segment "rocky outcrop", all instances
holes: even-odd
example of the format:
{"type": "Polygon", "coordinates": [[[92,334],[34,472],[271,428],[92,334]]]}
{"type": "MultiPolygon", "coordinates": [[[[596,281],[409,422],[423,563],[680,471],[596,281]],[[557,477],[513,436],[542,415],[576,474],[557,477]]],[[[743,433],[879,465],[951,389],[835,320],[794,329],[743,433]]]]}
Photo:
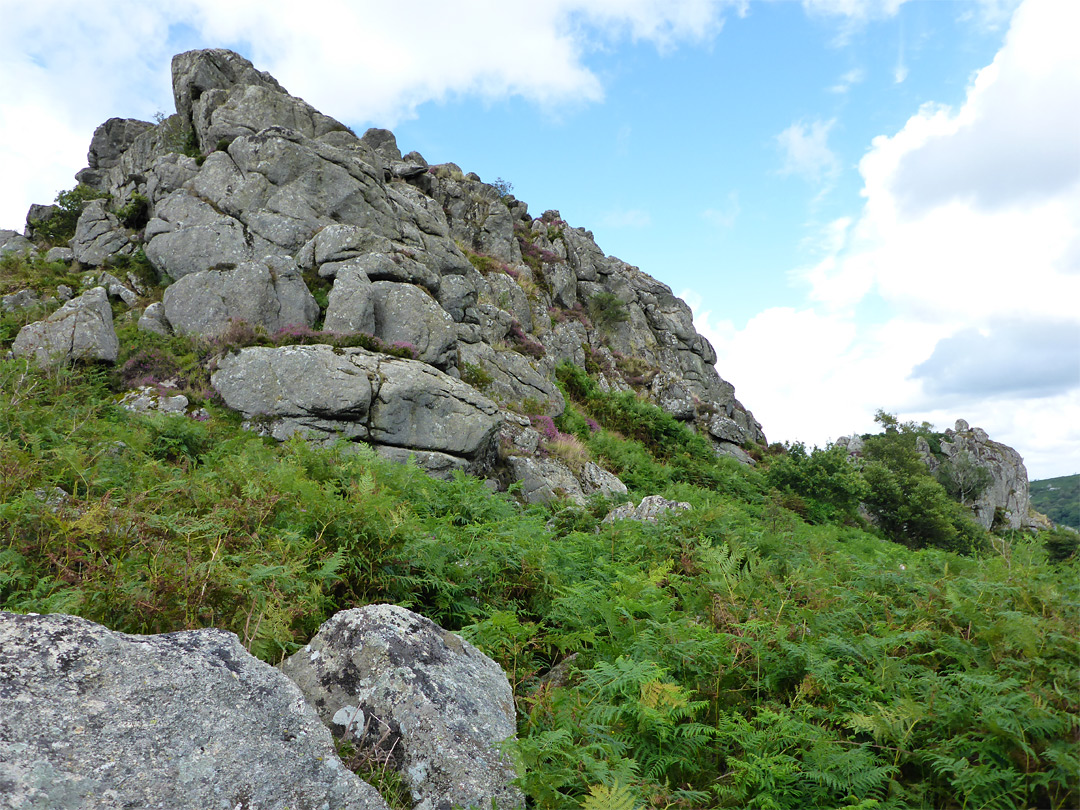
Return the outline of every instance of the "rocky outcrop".
{"type": "Polygon", "coordinates": [[[415,613],[394,605],[375,605],[338,613],[325,623],[307,646],[282,663],[282,671],[294,681],[336,737],[353,740],[400,771],[411,791],[415,810],[448,810],[451,806],[477,808],[519,808],[525,806],[521,792],[509,783],[517,776],[510,760],[497,746],[515,735],[515,711],[511,687],[502,669],[472,645],[415,613]]]}
{"type": "MultiPolygon", "coordinates": [[[[371,344],[411,351],[421,365],[405,367],[383,357],[372,390],[348,388],[373,369],[369,358],[356,370],[359,354],[282,352],[272,364],[243,353],[245,370],[226,357],[216,377],[228,402],[281,438],[299,430],[397,448],[383,453],[398,458],[415,451],[426,467],[444,473],[481,456],[495,418],[490,409],[557,416],[566,408],[554,371],[563,360],[587,369],[605,390],[638,392],[692,427],[721,453],[752,463],[742,446],[765,440],[760,426],[715,371],[713,347],[694,330],[690,309],[662,283],[599,249],[589,231],[569,226],[554,209],[534,219],[525,203],[453,164],[431,166],[417,153],[402,154],[391,131],[377,128],[359,138],[339,122],[315,110],[236,53],[220,49],[182,53],[172,61],[176,114],[155,124],[112,118],[95,131],[82,179],[112,197],[87,204],[71,244],[73,261],[94,267],[141,248],[166,287],[161,307],[147,306],[140,329],[221,339],[235,323],[272,335],[290,326],[375,337],[371,344]],[[119,205],[145,205],[145,228],[128,230],[118,218],[119,205]],[[279,400],[241,394],[235,380],[254,374],[279,400]],[[303,358],[304,369],[329,386],[321,392],[299,379],[293,366],[303,358]]],[[[584,480],[575,472],[574,499],[615,487],[584,480]]],[[[568,491],[553,479],[537,485],[537,492],[568,491]]],[[[130,307],[137,296],[117,292],[130,307]]]]}
{"type": "Polygon", "coordinates": [[[13,810],[145,807],[192,808],[327,808],[383,810],[387,807],[375,789],[344,768],[331,736],[295,685],[281,673],[251,656],[232,633],[211,629],[147,636],[125,635],[73,616],[0,613],[0,787],[4,806],[13,810]]]}
{"type": "Polygon", "coordinates": [[[14,356],[33,358],[38,365],[45,366],[69,363],[77,360],[115,362],[118,356],[119,344],[113,324],[112,312],[105,287],[96,287],[66,303],[46,319],[29,324],[20,330],[12,347],[14,356]]]}
{"type": "Polygon", "coordinates": [[[959,419],[952,430],[945,430],[946,439],[941,442],[941,449],[946,459],[945,463],[953,462],[961,464],[969,462],[989,472],[989,482],[971,505],[977,521],[985,528],[990,529],[998,518],[1003,528],[1018,529],[1028,526],[1031,509],[1028,475],[1022,458],[1016,450],[1003,444],[990,440],[986,431],[978,427],[972,428],[964,419],[959,419]]]}

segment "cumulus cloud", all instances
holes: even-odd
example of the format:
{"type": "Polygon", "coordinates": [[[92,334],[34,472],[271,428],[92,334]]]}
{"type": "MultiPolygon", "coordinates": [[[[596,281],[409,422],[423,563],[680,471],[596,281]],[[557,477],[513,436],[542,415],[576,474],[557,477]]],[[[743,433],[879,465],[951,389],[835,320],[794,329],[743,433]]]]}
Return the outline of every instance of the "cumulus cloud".
{"type": "Polygon", "coordinates": [[[726,230],[733,227],[737,218],[741,211],[738,194],[735,190],[728,194],[725,203],[715,208],[711,207],[703,211],[701,216],[706,222],[715,227],[726,230]]]}
{"type": "Polygon", "coordinates": [[[652,222],[650,213],[640,209],[609,211],[601,217],[601,225],[613,228],[640,228],[649,226],[652,222]]]}
{"type": "Polygon", "coordinates": [[[604,97],[603,83],[585,60],[621,41],[647,42],[666,50],[685,42],[705,42],[719,33],[726,12],[744,13],[747,0],[553,0],[539,4],[504,3],[493,0],[412,0],[405,15],[400,7],[375,0],[329,0],[318,9],[290,0],[175,0],[162,4],[115,0],[41,0],[6,10],[0,32],[0,164],[5,166],[5,196],[0,202],[0,226],[18,225],[30,202],[51,200],[57,189],[71,187],[73,173],[82,166],[93,127],[112,115],[150,118],[156,110],[172,111],[167,61],[175,51],[195,47],[222,46],[237,49],[280,80],[289,91],[344,121],[391,126],[413,115],[422,103],[465,95],[493,101],[513,95],[550,107],[595,103],[604,97]]]}
{"type": "Polygon", "coordinates": [[[939,341],[930,357],[914,368],[912,376],[924,383],[924,391],[931,397],[954,395],[965,397],[1017,396],[1042,397],[1063,393],[1080,386],[1080,322],[1013,321],[994,324],[988,329],[967,328],[939,341]]]}
{"type": "Polygon", "coordinates": [[[795,122],[776,137],[776,141],[782,152],[783,165],[779,173],[787,175],[795,174],[807,180],[816,182],[829,179],[839,171],[839,161],[828,145],[828,135],[836,122],[836,118],[828,121],[816,120],[808,123],[804,121],[795,122]]]}
{"type": "Polygon", "coordinates": [[[829,91],[838,94],[845,94],[855,85],[861,83],[865,78],[865,71],[860,68],[855,68],[841,75],[836,83],[829,88],[829,91]]]}
{"type": "MultiPolygon", "coordinates": [[[[1064,414],[1080,412],[1080,339],[1080,149],[1076,140],[1080,127],[1080,58],[1071,33],[1080,28],[1080,3],[1027,0],[1016,11],[1004,43],[992,63],[975,75],[963,104],[953,108],[929,103],[916,111],[898,132],[875,138],[859,165],[865,202],[858,215],[833,219],[807,251],[809,262],[792,275],[809,287],[805,309],[767,311],[744,327],[717,330],[718,366],[774,437],[818,441],[850,431],[851,424],[880,406],[908,418],[948,425],[961,415],[1037,461],[1036,475],[1069,474],[1068,460],[1080,458],[1080,428],[1064,414]],[[794,401],[813,418],[786,412],[794,401]],[[849,345],[837,336],[854,334],[849,345]],[[745,352],[762,362],[746,363],[745,352]]],[[[812,141],[813,128],[803,127],[792,142],[812,141]]]]}

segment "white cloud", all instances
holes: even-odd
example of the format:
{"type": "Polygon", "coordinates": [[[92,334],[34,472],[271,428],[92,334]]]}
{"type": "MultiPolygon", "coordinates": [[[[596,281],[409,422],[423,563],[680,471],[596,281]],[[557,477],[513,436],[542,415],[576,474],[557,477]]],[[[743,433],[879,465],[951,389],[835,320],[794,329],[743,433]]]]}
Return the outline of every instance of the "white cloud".
{"type": "Polygon", "coordinates": [[[865,80],[865,71],[861,68],[855,68],[841,75],[836,83],[829,88],[829,91],[838,94],[845,94],[855,85],[860,83],[865,80]]]}
{"type": "Polygon", "coordinates": [[[803,121],[795,122],[775,138],[782,151],[784,163],[780,174],[795,174],[814,182],[830,179],[839,171],[839,161],[827,144],[829,132],[836,123],[836,118],[828,121],[816,120],[808,124],[803,121]]]}
{"type": "Polygon", "coordinates": [[[150,118],[156,110],[172,111],[168,64],[174,48],[222,46],[240,50],[292,92],[343,121],[391,126],[413,115],[421,103],[464,95],[493,100],[515,95],[549,107],[594,103],[604,97],[602,81],[585,63],[585,57],[625,40],[651,43],[664,50],[685,42],[705,42],[719,33],[726,10],[744,13],[747,0],[554,0],[535,5],[487,0],[412,0],[407,9],[377,0],[328,0],[317,9],[291,0],[176,0],[163,4],[113,0],[40,0],[34,3],[5,3],[0,39],[0,165],[5,166],[5,193],[0,201],[0,227],[19,226],[30,202],[49,202],[57,190],[73,185],[73,173],[82,167],[93,128],[112,115],[150,118]]]}
{"type": "MultiPolygon", "coordinates": [[[[960,416],[1021,451],[1037,478],[1074,472],[1080,453],[1080,387],[1074,385],[1080,354],[1074,335],[1080,324],[1080,106],[1080,56],[1071,33],[1080,29],[1080,3],[1027,0],[1016,12],[1003,46],[991,65],[979,72],[959,108],[925,104],[896,134],[876,138],[860,164],[865,203],[858,217],[836,219],[823,232],[815,259],[794,275],[810,286],[809,304],[801,310],[768,310],[737,330],[729,324],[715,330],[719,369],[762,422],[770,438],[819,442],[867,424],[877,406],[944,427],[960,416]]],[[[793,143],[813,142],[813,130],[802,129],[793,143]]]]}
{"type": "Polygon", "coordinates": [[[609,211],[601,217],[601,225],[613,228],[643,228],[652,224],[651,215],[646,211],[639,209],[609,211]]]}
{"type": "Polygon", "coordinates": [[[720,207],[705,209],[701,215],[705,221],[715,227],[726,230],[733,227],[738,216],[742,212],[737,191],[733,191],[728,194],[725,202],[720,207]]]}

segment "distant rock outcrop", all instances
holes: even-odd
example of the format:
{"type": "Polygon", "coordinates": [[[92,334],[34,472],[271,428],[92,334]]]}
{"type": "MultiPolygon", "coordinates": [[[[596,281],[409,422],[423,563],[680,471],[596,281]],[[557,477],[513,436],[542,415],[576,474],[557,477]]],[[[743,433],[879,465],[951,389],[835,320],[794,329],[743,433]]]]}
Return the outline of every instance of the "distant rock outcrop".
{"type": "MultiPolygon", "coordinates": [[[[85,267],[112,263],[141,249],[166,286],[162,303],[147,306],[139,328],[163,334],[178,333],[217,339],[239,322],[272,335],[280,330],[320,328],[345,335],[367,333],[376,345],[412,353],[417,364],[329,348],[247,350],[221,361],[214,380],[227,403],[280,438],[297,431],[373,442],[394,458],[414,453],[434,471],[467,468],[481,472],[497,458],[485,450],[497,423],[516,413],[558,415],[566,406],[553,374],[563,360],[586,368],[605,391],[637,391],[708,438],[719,453],[753,463],[743,446],[766,442],[760,426],[716,372],[713,347],[694,328],[690,309],[666,285],[600,250],[589,231],[569,226],[554,209],[532,218],[525,203],[451,164],[431,166],[415,152],[403,156],[392,133],[378,128],[358,138],[345,125],[317,111],[236,53],[218,49],[179,54],[171,65],[177,114],[156,124],[112,118],[95,131],[80,179],[108,197],[86,204],[70,244],[73,259],[85,267]]],[[[536,492],[579,496],[620,489],[593,470],[569,490],[540,469],[547,464],[561,481],[565,471],[532,458],[514,464],[527,473],[536,492]]],[[[26,250],[32,243],[14,233],[0,236],[0,250],[26,250]]],[[[68,353],[114,360],[116,351],[68,353]]],[[[52,321],[32,325],[20,347],[52,321]]],[[[40,222],[53,210],[38,205],[31,213],[40,222]]]]}
{"type": "Polygon", "coordinates": [[[0,788],[4,806],[12,810],[153,807],[199,810],[210,808],[326,808],[330,810],[387,810],[377,791],[342,766],[330,734],[294,684],[280,672],[251,656],[232,633],[211,629],[147,636],[125,635],[73,616],[0,613],[0,788]]]}
{"type": "Polygon", "coordinates": [[[973,428],[963,419],[958,419],[953,429],[945,431],[946,440],[941,442],[941,449],[947,460],[954,461],[966,458],[989,473],[989,483],[974,500],[972,507],[977,521],[988,530],[997,521],[1003,528],[1016,529],[1027,527],[1031,510],[1028,474],[1022,458],[1016,450],[1006,445],[990,440],[985,430],[977,427],[973,428]]]}

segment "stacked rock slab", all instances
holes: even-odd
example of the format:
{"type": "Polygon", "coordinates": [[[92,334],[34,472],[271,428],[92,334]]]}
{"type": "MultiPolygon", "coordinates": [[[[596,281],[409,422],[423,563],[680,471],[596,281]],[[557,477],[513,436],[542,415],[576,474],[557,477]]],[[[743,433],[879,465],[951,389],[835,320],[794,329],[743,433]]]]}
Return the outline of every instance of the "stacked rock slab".
{"type": "Polygon", "coordinates": [[[325,808],[329,810],[387,810],[377,791],[347,770],[338,758],[331,736],[289,678],[248,654],[234,634],[211,629],[152,636],[125,635],[73,616],[0,614],[0,804],[12,810],[153,807],[199,810],[210,808],[325,808]]]}

